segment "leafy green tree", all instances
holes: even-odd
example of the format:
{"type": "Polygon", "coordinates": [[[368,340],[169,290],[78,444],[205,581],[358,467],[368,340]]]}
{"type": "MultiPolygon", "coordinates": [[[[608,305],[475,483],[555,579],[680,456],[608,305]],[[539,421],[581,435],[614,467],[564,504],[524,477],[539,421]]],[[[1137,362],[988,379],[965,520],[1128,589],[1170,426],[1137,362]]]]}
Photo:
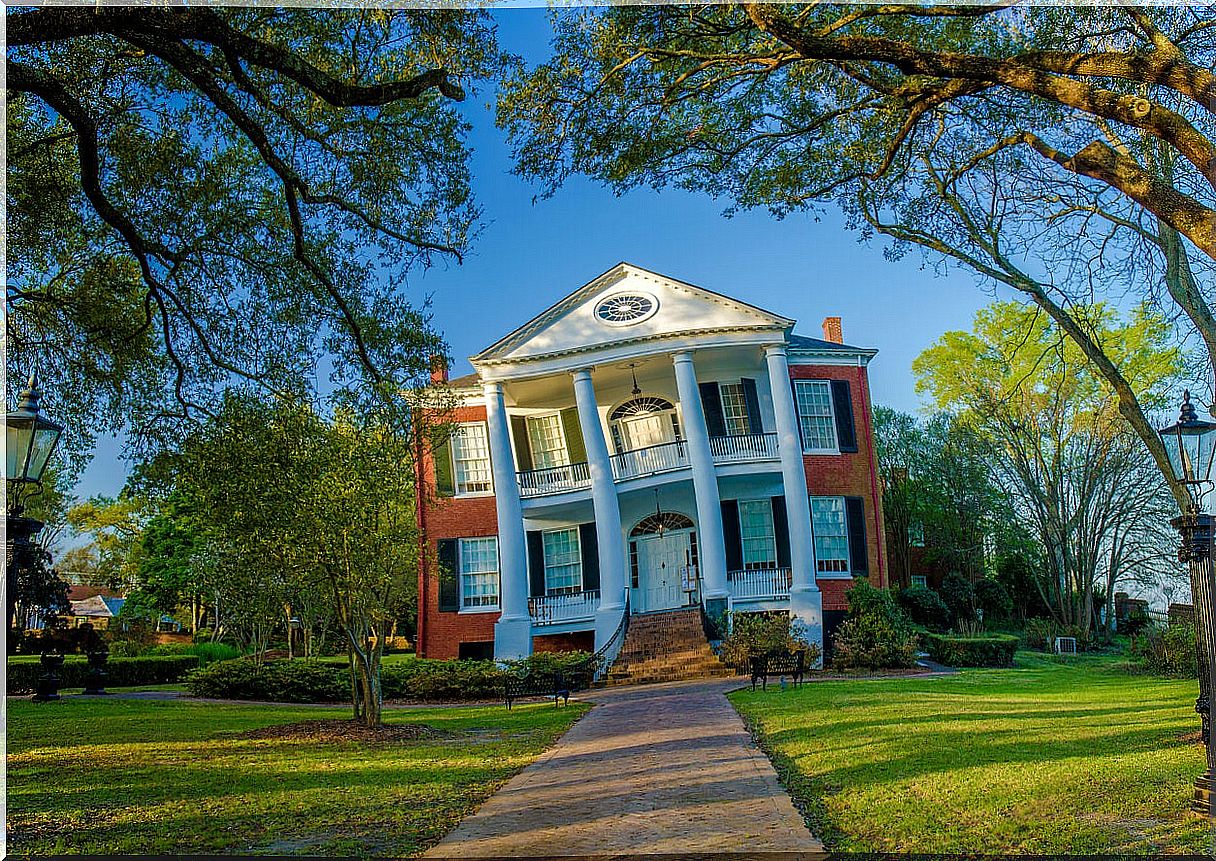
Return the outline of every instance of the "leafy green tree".
{"type": "Polygon", "coordinates": [[[205,598],[198,555],[202,545],[195,513],[179,492],[170,495],[163,506],[149,518],[141,533],[139,561],[135,575],[134,588],[128,593],[123,612],[152,618],[175,614],[185,606],[190,610],[191,631],[197,631],[200,626],[205,598]]]}
{"type": "Polygon", "coordinates": [[[1187,505],[1146,408],[1085,311],[1098,297],[1117,301],[1128,293],[1158,304],[1163,316],[1204,341],[1207,365],[1216,362],[1216,322],[1204,284],[1216,273],[1216,128],[1213,124],[1216,56],[1212,7],[1165,8],[1029,5],[749,4],[638,6],[555,12],[554,58],[517,78],[500,99],[500,123],[510,131],[521,172],[551,189],[575,171],[600,179],[620,190],[637,185],[681,187],[724,199],[729,209],[765,208],[780,216],[835,202],[863,237],[879,233],[894,239],[893,256],[920,247],[934,266],[964,265],[984,283],[1021,291],[1054,321],[1116,395],[1119,410],[1168,482],[1178,505],[1187,505]]]}
{"type": "Polygon", "coordinates": [[[126,591],[137,582],[143,548],[142,541],[143,530],[147,519],[147,503],[143,498],[125,489],[117,498],[98,496],[75,505],[67,511],[67,520],[77,533],[91,535],[97,561],[95,575],[98,584],[113,590],[126,591]]]}
{"type": "Polygon", "coordinates": [[[407,275],[434,262],[460,260],[479,224],[468,176],[467,124],[457,110],[468,89],[496,76],[511,61],[497,50],[492,22],[485,12],[448,10],[10,6],[7,15],[7,341],[10,372],[37,364],[50,394],[45,407],[66,423],[65,451],[79,461],[95,433],[130,428],[141,443],[171,440],[181,418],[215,410],[220,389],[246,383],[279,394],[306,391],[322,352],[336,384],[362,399],[389,399],[445,347],[404,291],[407,275]]]}
{"type": "MultiPolygon", "coordinates": [[[[1133,570],[1167,561],[1169,543],[1160,529],[1170,505],[1168,490],[1121,415],[1118,396],[1094,370],[1077,344],[1065,338],[1041,310],[1005,301],[978,311],[972,332],[948,332],[913,362],[919,390],[930,393],[938,407],[954,411],[987,448],[990,473],[1013,501],[1013,515],[1033,534],[1042,552],[1036,583],[1059,622],[1089,630],[1093,616],[1095,588],[1109,600],[1116,582],[1133,570]]],[[[1140,307],[1125,320],[1109,307],[1100,305],[1073,312],[1087,320],[1143,403],[1160,405],[1181,371],[1181,355],[1168,325],[1157,315],[1140,307]]]]}

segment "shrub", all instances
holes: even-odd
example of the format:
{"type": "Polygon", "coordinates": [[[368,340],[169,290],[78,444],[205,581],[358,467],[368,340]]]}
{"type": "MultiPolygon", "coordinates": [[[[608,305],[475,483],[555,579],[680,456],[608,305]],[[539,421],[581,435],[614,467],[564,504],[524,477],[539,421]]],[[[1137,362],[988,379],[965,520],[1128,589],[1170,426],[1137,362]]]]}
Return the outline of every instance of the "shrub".
{"type": "Polygon", "coordinates": [[[1147,626],[1141,634],[1132,638],[1130,649],[1132,656],[1142,658],[1145,668],[1150,672],[1161,675],[1184,678],[1198,678],[1196,646],[1196,628],[1188,623],[1177,623],[1163,630],[1155,626],[1147,626]]]}
{"type": "Polygon", "coordinates": [[[1000,634],[966,637],[928,633],[921,637],[931,658],[938,663],[953,667],[1010,667],[1020,640],[1016,636],[1000,634]]]}
{"type": "Polygon", "coordinates": [[[837,631],[834,641],[834,666],[844,669],[856,668],[869,669],[910,667],[915,665],[917,635],[905,613],[899,608],[890,592],[876,588],[861,579],[847,593],[849,616],[837,631]]]}
{"type": "Polygon", "coordinates": [[[950,624],[950,611],[936,591],[922,586],[913,586],[899,591],[897,598],[899,605],[908,615],[914,623],[936,631],[945,630],[950,624]]]}
{"type": "Polygon", "coordinates": [[[524,659],[508,662],[509,669],[520,674],[533,673],[564,673],[583,668],[590,665],[591,653],[584,651],[573,651],[543,652],[535,653],[524,659]]]}
{"type": "Polygon", "coordinates": [[[989,579],[982,579],[974,584],[976,602],[983,611],[985,623],[1002,622],[1011,619],[1014,607],[1013,600],[1004,586],[997,581],[989,579]]]}
{"type": "MultiPolygon", "coordinates": [[[[176,656],[112,657],[107,662],[105,683],[107,687],[121,687],[178,683],[191,671],[199,666],[199,657],[191,655],[176,656]]],[[[42,672],[40,662],[36,660],[9,661],[7,665],[7,693],[11,695],[34,692],[37,679],[42,672]]],[[[61,688],[83,687],[87,676],[88,666],[86,656],[72,656],[67,658],[59,674],[61,688]]]]}
{"type": "Polygon", "coordinates": [[[956,572],[952,572],[943,579],[940,591],[942,597],[951,614],[952,618],[956,623],[960,620],[974,618],[976,595],[973,585],[965,578],[956,572]]]}
{"type": "Polygon", "coordinates": [[[147,653],[153,655],[178,655],[182,654],[195,655],[199,657],[201,667],[215,662],[235,659],[241,656],[240,651],[229,644],[217,642],[197,642],[195,643],[174,643],[158,645],[151,648],[147,653]]]}
{"type": "Polygon", "coordinates": [[[751,658],[801,652],[806,653],[809,666],[817,666],[821,655],[819,646],[807,640],[793,619],[786,613],[751,613],[736,612],[729,614],[729,632],[722,644],[722,657],[730,664],[739,668],[746,668],[751,658]]]}
{"type": "MultiPolygon", "coordinates": [[[[276,661],[262,665],[247,659],[215,662],[191,674],[187,682],[192,695],[209,697],[284,702],[341,702],[350,698],[350,674],[346,662],[298,659],[276,661]]],[[[493,661],[443,660],[418,660],[381,666],[381,685],[383,698],[419,701],[459,701],[497,699],[503,694],[504,670],[493,661]]],[[[527,660],[546,665],[575,662],[575,655],[586,657],[585,653],[567,653],[561,657],[535,656],[527,660]]]]}
{"type": "Polygon", "coordinates": [[[349,671],[335,666],[312,661],[281,661],[260,665],[249,659],[234,659],[214,662],[190,674],[187,681],[189,691],[196,696],[232,699],[303,703],[318,702],[339,702],[350,698],[349,671]]]}

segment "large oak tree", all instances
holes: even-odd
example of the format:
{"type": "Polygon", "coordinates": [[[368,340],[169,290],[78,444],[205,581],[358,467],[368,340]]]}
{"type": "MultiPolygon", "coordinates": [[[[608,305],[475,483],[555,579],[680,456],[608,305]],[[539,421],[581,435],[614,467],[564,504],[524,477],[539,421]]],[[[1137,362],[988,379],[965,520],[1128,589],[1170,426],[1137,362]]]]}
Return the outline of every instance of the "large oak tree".
{"type": "MultiPolygon", "coordinates": [[[[617,187],[675,185],[725,198],[731,208],[765,207],[781,216],[835,201],[861,231],[894,237],[893,254],[918,244],[941,264],[961,263],[986,281],[1017,289],[1035,301],[1076,344],[1118,396],[1118,409],[1166,473],[1166,453],[1135,392],[1079,309],[1133,290],[1206,348],[1206,378],[1216,355],[1216,318],[1210,306],[1216,251],[1216,16],[1210,8],[1091,8],[1020,5],[764,4],[629,7],[556,13],[555,58],[517,79],[500,103],[500,122],[512,132],[522,173],[555,186],[571,172],[590,174],[617,187]]],[[[1185,490],[1172,482],[1174,497],[1185,506],[1185,490]]]]}
{"type": "Polygon", "coordinates": [[[48,388],[47,409],[67,421],[69,453],[83,453],[95,433],[129,424],[137,434],[173,432],[184,417],[210,412],[223,388],[248,381],[277,394],[326,386],[325,376],[362,397],[381,395],[425,374],[430,355],[444,352],[422,304],[406,301],[404,280],[414,268],[461,258],[478,223],[467,171],[466,125],[457,108],[469,88],[503,68],[490,20],[480,12],[241,8],[85,7],[10,8],[7,13],[8,269],[6,291],[9,380],[36,362],[48,388]]]}

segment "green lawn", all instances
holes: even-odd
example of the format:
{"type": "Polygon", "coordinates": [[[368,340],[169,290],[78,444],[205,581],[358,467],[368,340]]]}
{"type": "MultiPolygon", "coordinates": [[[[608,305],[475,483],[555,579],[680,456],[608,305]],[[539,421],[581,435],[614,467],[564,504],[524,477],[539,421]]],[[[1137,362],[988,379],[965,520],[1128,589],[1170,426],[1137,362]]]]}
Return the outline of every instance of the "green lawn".
{"type": "Polygon", "coordinates": [[[348,715],[347,710],[118,700],[70,699],[43,705],[8,699],[8,822],[10,851],[21,854],[75,853],[96,854],[270,853],[408,855],[431,846],[502,783],[555,741],[587,707],[575,704],[559,709],[542,703],[505,710],[502,706],[386,711],[386,724],[422,723],[446,732],[444,737],[385,744],[239,739],[234,734],[275,724],[348,715]]]}
{"type": "Polygon", "coordinates": [[[734,705],[758,731],[784,781],[829,849],[855,851],[1019,853],[1200,852],[1209,848],[1209,832],[1204,819],[1188,812],[1192,781],[1203,769],[1203,747],[1179,737],[1197,731],[1196,683],[1127,675],[1113,658],[1059,659],[1020,653],[1014,670],[970,670],[949,678],[812,682],[797,690],[731,694],[734,705]]]}

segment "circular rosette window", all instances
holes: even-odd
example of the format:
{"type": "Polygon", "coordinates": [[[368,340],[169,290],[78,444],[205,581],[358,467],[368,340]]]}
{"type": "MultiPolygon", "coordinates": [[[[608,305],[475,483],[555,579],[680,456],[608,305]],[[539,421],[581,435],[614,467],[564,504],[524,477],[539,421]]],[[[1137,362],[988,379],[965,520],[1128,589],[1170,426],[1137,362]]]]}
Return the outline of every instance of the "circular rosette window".
{"type": "Polygon", "coordinates": [[[628,325],[640,322],[650,317],[657,311],[658,301],[652,296],[641,293],[630,292],[612,295],[599,302],[595,309],[595,315],[602,321],[610,325],[628,325]]]}

